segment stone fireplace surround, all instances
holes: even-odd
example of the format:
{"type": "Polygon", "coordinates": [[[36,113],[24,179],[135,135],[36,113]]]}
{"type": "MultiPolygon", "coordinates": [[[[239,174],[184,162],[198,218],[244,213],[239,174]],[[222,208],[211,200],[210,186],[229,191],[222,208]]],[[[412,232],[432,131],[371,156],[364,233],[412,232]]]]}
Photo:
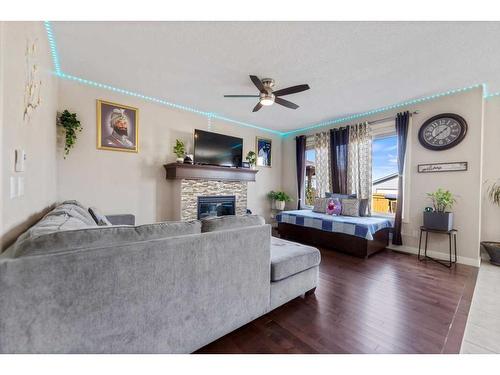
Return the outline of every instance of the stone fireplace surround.
{"type": "Polygon", "coordinates": [[[256,181],[257,170],[245,168],[232,168],[203,165],[175,163],[165,164],[166,178],[171,187],[171,220],[193,220],[197,219],[198,213],[198,196],[235,196],[235,215],[242,215],[246,213],[247,205],[247,183],[256,181]]]}
{"type": "Polygon", "coordinates": [[[201,180],[182,179],[180,188],[181,212],[180,220],[192,220],[197,219],[198,197],[201,196],[223,196],[234,195],[236,200],[235,207],[236,215],[242,215],[246,213],[247,205],[247,183],[238,181],[223,181],[201,180]]]}

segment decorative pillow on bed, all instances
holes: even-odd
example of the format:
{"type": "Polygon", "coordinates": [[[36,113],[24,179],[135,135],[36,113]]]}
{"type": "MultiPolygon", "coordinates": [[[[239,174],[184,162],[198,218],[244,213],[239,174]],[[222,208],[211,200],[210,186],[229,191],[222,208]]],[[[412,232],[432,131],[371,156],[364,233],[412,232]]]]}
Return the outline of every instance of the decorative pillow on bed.
{"type": "Polygon", "coordinates": [[[341,208],[342,208],[341,204],[340,199],[336,198],[330,198],[328,201],[326,212],[328,214],[337,216],[341,214],[341,208]]]}
{"type": "Polygon", "coordinates": [[[341,214],[344,216],[348,216],[359,217],[360,215],[360,200],[359,200],[355,198],[349,198],[345,199],[341,199],[341,214]]]}
{"type": "Polygon", "coordinates": [[[328,204],[329,198],[315,198],[314,206],[312,211],[318,213],[326,213],[327,206],[328,204]]]}

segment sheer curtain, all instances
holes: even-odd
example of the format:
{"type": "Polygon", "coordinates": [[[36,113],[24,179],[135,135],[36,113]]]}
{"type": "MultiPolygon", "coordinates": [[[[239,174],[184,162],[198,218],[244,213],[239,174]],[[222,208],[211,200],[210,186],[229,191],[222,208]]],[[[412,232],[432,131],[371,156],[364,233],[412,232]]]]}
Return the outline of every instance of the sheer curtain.
{"type": "Polygon", "coordinates": [[[370,128],[367,122],[349,126],[348,162],[347,177],[347,184],[349,193],[356,194],[358,199],[368,199],[367,215],[371,215],[372,176],[372,149],[370,128]]]}
{"type": "Polygon", "coordinates": [[[314,139],[314,145],[316,157],[315,161],[316,187],[318,197],[324,197],[326,192],[331,192],[331,173],[330,150],[330,136],[329,132],[316,133],[314,139]]]}

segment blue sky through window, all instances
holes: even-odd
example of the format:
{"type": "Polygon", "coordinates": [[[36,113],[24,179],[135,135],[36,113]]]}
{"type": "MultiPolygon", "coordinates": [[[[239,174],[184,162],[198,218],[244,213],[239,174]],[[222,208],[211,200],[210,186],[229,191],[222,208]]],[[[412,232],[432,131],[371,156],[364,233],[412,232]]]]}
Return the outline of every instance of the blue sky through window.
{"type": "Polygon", "coordinates": [[[372,143],[372,158],[373,172],[372,179],[375,180],[385,176],[397,173],[397,135],[382,138],[374,139],[372,143]]]}

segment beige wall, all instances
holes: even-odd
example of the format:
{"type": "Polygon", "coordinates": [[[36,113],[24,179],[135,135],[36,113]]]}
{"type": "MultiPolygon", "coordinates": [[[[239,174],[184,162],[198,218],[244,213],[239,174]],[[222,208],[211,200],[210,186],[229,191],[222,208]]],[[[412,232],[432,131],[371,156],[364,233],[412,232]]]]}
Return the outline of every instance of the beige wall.
{"type": "Polygon", "coordinates": [[[483,154],[483,183],[482,230],[481,239],[489,241],[500,241],[500,207],[493,205],[489,200],[487,196],[487,190],[491,183],[500,181],[500,96],[495,96],[485,101],[485,124],[483,154]]]}
{"type": "Polygon", "coordinates": [[[51,61],[46,34],[42,22],[3,22],[0,33],[2,61],[0,65],[3,71],[1,83],[3,114],[1,110],[2,134],[1,138],[2,154],[2,182],[1,193],[2,223],[1,230],[2,248],[8,245],[28,225],[38,218],[41,213],[56,200],[56,127],[55,123],[57,102],[57,81],[51,73],[51,61]],[[33,115],[30,123],[23,123],[24,91],[26,79],[25,50],[28,39],[38,39],[38,62],[42,83],[41,96],[42,102],[33,115]],[[10,176],[23,176],[25,181],[25,196],[9,199],[10,176]],[[14,151],[17,147],[24,149],[27,154],[26,172],[14,173],[14,151]]]}
{"type": "MultiPolygon", "coordinates": [[[[458,202],[453,210],[455,217],[455,227],[459,230],[458,241],[458,248],[459,260],[464,263],[477,265],[479,258],[480,226],[481,218],[480,206],[481,200],[481,154],[483,107],[482,89],[478,88],[470,91],[441,98],[398,110],[420,111],[412,119],[409,141],[407,175],[410,180],[409,189],[406,196],[409,201],[409,211],[405,216],[403,227],[403,240],[405,247],[399,249],[413,253],[418,245],[419,227],[422,223],[422,210],[430,204],[426,197],[426,192],[431,192],[440,187],[451,190],[457,196],[458,202]],[[435,115],[446,112],[457,113],[465,118],[469,126],[468,134],[462,143],[449,150],[437,152],[425,149],[418,143],[418,130],[425,120],[435,115]],[[469,170],[465,172],[458,172],[423,174],[417,173],[417,165],[422,163],[449,162],[454,161],[467,161],[469,165],[469,170]]],[[[296,197],[295,150],[295,136],[286,137],[283,143],[283,154],[291,157],[283,157],[283,179],[282,184],[288,193],[296,197]]],[[[434,235],[430,240],[429,249],[437,256],[447,255],[447,238],[434,235]]],[[[395,111],[382,113],[375,116],[359,119],[359,122],[394,115],[395,111]]],[[[314,129],[310,134],[319,131],[314,129]]]]}
{"type": "MultiPolygon", "coordinates": [[[[167,220],[174,219],[174,208],[179,202],[172,202],[172,190],[176,188],[173,183],[166,180],[163,164],[175,161],[172,149],[176,138],[183,139],[187,144],[188,152],[192,153],[193,132],[195,128],[207,130],[208,123],[206,118],[134,98],[68,81],[61,80],[59,84],[59,110],[67,109],[78,114],[84,129],[78,136],[77,144],[66,159],[62,159],[62,149],[58,156],[58,199],[76,199],[87,205],[94,205],[106,213],[134,213],[138,223],[167,220]],[[123,152],[96,150],[96,99],[103,99],[139,108],[140,128],[140,150],[139,154],[123,152]]],[[[248,207],[255,213],[263,215],[268,219],[270,206],[265,196],[269,190],[281,189],[281,139],[268,133],[219,121],[213,119],[211,131],[244,138],[244,155],[255,148],[255,136],[260,136],[273,139],[273,168],[259,168],[256,182],[248,183],[248,207]]]]}

